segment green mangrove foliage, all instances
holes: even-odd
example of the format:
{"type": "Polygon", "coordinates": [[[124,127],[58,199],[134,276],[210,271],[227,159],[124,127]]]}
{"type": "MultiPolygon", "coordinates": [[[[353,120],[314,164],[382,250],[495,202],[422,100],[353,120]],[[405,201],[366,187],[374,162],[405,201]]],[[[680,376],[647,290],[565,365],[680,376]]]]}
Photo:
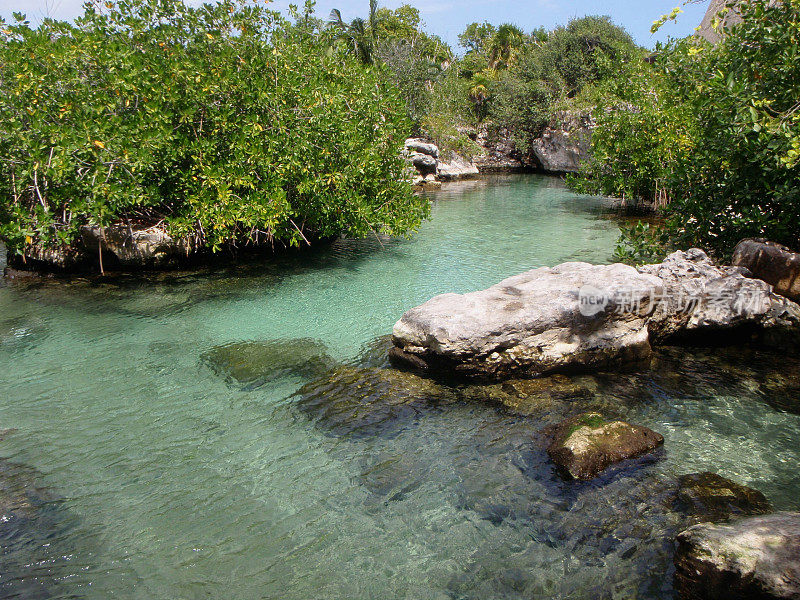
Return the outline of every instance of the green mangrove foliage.
{"type": "Polygon", "coordinates": [[[658,247],[662,253],[674,247],[699,245],[725,258],[743,237],[766,237],[793,247],[800,246],[800,73],[800,0],[771,3],[747,0],[729,4],[728,10],[738,10],[742,21],[725,28],[720,42],[714,46],[698,37],[675,41],[659,49],[654,67],[638,66],[618,78],[632,82],[625,86],[610,84],[607,89],[612,102],[629,101],[632,110],[607,112],[599,105],[596,113],[598,124],[591,143],[594,160],[575,183],[583,190],[654,201],[665,208],[666,225],[659,229],[639,228],[622,240],[621,253],[634,261],[642,251],[651,256],[658,247]]]}
{"type": "Polygon", "coordinates": [[[58,248],[74,243],[82,225],[134,224],[138,226],[161,224],[173,235],[188,238],[194,247],[218,250],[225,245],[299,244],[334,235],[406,234],[418,225],[428,210],[427,201],[412,195],[399,154],[410,128],[402,97],[380,69],[365,67],[337,44],[309,18],[311,7],[293,25],[265,8],[231,0],[192,9],[179,0],[123,0],[89,8],[74,24],[48,20],[33,29],[22,15],[0,26],[0,234],[11,251],[22,253],[29,247],[58,248]]]}

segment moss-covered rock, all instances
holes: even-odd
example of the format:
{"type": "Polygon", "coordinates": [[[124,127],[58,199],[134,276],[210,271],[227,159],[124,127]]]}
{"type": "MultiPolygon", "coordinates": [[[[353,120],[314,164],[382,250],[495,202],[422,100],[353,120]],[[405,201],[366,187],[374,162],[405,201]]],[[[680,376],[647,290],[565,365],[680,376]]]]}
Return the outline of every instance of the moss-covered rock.
{"type": "Polygon", "coordinates": [[[582,414],[567,420],[547,432],[552,440],[547,450],[548,454],[563,475],[569,478],[585,480],[592,479],[613,464],[651,452],[664,443],[663,436],[647,428],[620,421],[608,422],[600,413],[590,413],[582,414]]]}
{"type": "Polygon", "coordinates": [[[457,401],[458,396],[454,390],[438,384],[432,380],[394,369],[345,367],[335,369],[325,376],[306,385],[298,391],[298,408],[315,420],[318,425],[337,435],[365,435],[385,433],[392,430],[399,423],[415,417],[432,404],[457,401]]]}
{"type": "Polygon", "coordinates": [[[335,367],[337,363],[328,355],[326,347],[319,341],[306,338],[284,340],[236,342],[211,348],[201,356],[201,361],[233,387],[248,390],[256,389],[271,381],[282,377],[293,376],[306,378],[320,376],[335,367]]]}
{"type": "Polygon", "coordinates": [[[764,514],[771,512],[772,508],[766,497],[759,491],[737,483],[713,473],[706,472],[684,475],[679,480],[678,501],[680,506],[695,522],[711,521],[728,521],[731,517],[764,514]]]}

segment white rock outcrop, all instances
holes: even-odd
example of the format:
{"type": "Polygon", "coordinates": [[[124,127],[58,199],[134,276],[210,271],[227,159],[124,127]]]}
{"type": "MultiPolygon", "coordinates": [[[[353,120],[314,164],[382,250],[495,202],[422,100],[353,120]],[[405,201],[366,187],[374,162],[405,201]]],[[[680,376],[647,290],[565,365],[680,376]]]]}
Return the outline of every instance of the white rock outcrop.
{"type": "Polygon", "coordinates": [[[418,368],[443,371],[471,378],[500,379],[512,376],[537,376],[552,372],[592,368],[641,360],[650,354],[651,344],[698,335],[706,336],[722,332],[734,332],[748,342],[754,335],[774,341],[781,334],[796,335],[800,327],[800,306],[773,293],[766,282],[745,277],[740,268],[715,266],[700,249],[674,253],[662,263],[637,269],[622,264],[594,265],[583,263],[565,263],[552,268],[540,268],[509,278],[486,290],[463,294],[443,294],[405,313],[394,327],[392,358],[418,368]]]}

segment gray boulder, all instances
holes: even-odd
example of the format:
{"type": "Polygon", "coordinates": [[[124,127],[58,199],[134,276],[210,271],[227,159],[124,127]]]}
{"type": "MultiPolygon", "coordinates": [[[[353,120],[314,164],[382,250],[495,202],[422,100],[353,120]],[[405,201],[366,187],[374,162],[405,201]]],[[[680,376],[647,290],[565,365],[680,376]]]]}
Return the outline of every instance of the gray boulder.
{"type": "Polygon", "coordinates": [[[749,270],[753,276],[766,282],[773,286],[773,291],[796,302],[800,299],[800,254],[793,252],[785,246],[772,242],[760,239],[744,239],[734,248],[732,265],[744,267],[749,270]]]}
{"type": "Polygon", "coordinates": [[[692,527],[678,535],[678,547],[675,557],[675,585],[682,599],[724,599],[728,600],[779,599],[800,599],[800,513],[784,512],[746,518],[727,525],[701,524],[692,527]]]}
{"type": "Polygon", "coordinates": [[[652,343],[733,332],[736,339],[782,342],[796,338],[800,329],[800,306],[771,292],[770,286],[762,281],[745,277],[741,268],[715,266],[702,251],[695,249],[670,255],[663,263],[636,268],[620,264],[595,266],[585,263],[567,263],[551,268],[536,269],[508,279],[488,289],[472,293],[440,295],[406,313],[394,327],[392,359],[417,369],[443,370],[469,378],[500,379],[516,376],[538,376],[552,372],[587,369],[636,361],[649,357],[652,343]]]}
{"type": "Polygon", "coordinates": [[[533,141],[532,146],[532,151],[542,169],[548,172],[557,173],[577,172],[580,168],[581,162],[587,159],[590,154],[591,133],[594,126],[594,122],[590,113],[582,113],[560,112],[549,127],[545,129],[540,138],[533,141]]]}
{"type": "Polygon", "coordinates": [[[451,370],[463,376],[477,378],[504,378],[515,374],[536,375],[579,367],[595,367],[638,360],[648,356],[650,351],[645,315],[639,307],[646,307],[652,295],[660,290],[661,280],[651,275],[638,273],[634,268],[620,264],[596,266],[585,263],[567,263],[551,268],[539,268],[508,279],[486,290],[465,294],[443,294],[407,312],[393,329],[394,359],[418,367],[451,370]],[[581,288],[601,290],[603,308],[597,312],[582,305],[581,288]],[[629,305],[633,310],[621,310],[624,304],[629,305]]]}
{"type": "Polygon", "coordinates": [[[408,159],[417,170],[421,175],[434,174],[436,171],[438,163],[437,159],[427,154],[413,152],[409,154],[408,159]]]}
{"type": "Polygon", "coordinates": [[[652,340],[656,343],[673,338],[697,336],[747,327],[762,334],[777,333],[795,330],[800,324],[800,307],[794,303],[773,293],[770,286],[762,281],[746,277],[746,271],[740,267],[716,266],[702,250],[693,249],[673,253],[660,264],[640,267],[638,272],[657,276],[663,283],[663,294],[656,299],[648,324],[652,340]]]}
{"type": "Polygon", "coordinates": [[[417,153],[427,155],[437,159],[439,156],[439,148],[434,144],[418,138],[410,138],[405,141],[405,149],[411,153],[417,153]]]}

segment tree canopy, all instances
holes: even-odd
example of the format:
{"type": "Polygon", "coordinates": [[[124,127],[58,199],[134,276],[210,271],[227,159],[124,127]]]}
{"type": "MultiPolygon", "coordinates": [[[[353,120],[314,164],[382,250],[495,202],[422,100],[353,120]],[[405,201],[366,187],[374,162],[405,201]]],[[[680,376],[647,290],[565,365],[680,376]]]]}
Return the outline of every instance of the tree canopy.
{"type": "Polygon", "coordinates": [[[412,195],[399,154],[410,129],[403,99],[379,70],[364,67],[346,51],[330,45],[308,17],[292,24],[264,8],[230,0],[194,9],[179,0],[128,0],[96,7],[87,4],[86,13],[73,24],[48,19],[33,29],[20,14],[13,23],[0,23],[0,236],[12,252],[23,252],[32,245],[56,248],[74,243],[83,224],[106,226],[115,223],[162,224],[170,233],[190,239],[194,247],[215,249],[240,244],[304,244],[315,238],[339,235],[406,234],[426,215],[427,201],[412,195]]]}

